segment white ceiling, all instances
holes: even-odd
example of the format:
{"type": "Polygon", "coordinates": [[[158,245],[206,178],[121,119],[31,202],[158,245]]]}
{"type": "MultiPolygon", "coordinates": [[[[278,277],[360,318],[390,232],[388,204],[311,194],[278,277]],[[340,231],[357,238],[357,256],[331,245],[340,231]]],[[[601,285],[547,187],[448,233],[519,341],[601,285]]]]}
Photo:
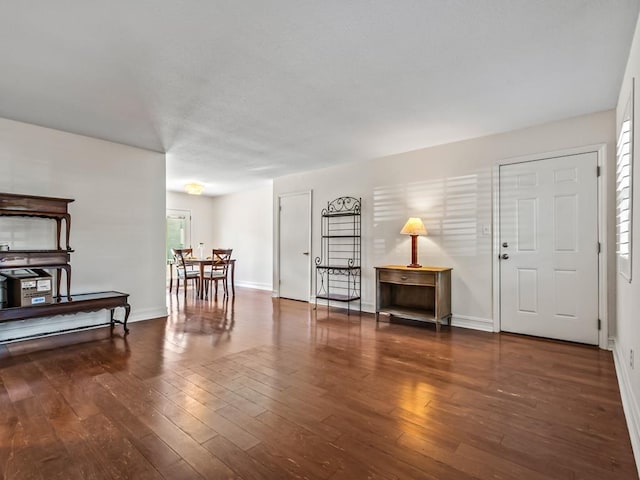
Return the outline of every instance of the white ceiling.
{"type": "Polygon", "coordinates": [[[82,0],[6,0],[0,3],[0,116],[159,151],[167,152],[167,186],[180,191],[189,180],[205,183],[205,193],[215,195],[246,188],[263,179],[495,133],[615,107],[638,11],[639,0],[196,0],[116,0],[97,2],[82,0]]]}

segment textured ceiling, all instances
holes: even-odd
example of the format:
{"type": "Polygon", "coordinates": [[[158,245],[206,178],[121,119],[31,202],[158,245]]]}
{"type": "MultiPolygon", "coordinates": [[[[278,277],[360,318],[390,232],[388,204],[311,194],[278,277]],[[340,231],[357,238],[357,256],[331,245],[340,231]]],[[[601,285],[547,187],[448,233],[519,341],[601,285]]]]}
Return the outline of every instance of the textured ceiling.
{"type": "Polygon", "coordinates": [[[167,185],[170,190],[182,190],[185,183],[196,180],[205,184],[205,194],[216,195],[248,187],[259,181],[291,173],[380,156],[508,130],[615,107],[638,11],[638,0],[223,0],[116,0],[100,2],[81,0],[6,0],[0,3],[0,116],[159,151],[167,152],[167,185]]]}

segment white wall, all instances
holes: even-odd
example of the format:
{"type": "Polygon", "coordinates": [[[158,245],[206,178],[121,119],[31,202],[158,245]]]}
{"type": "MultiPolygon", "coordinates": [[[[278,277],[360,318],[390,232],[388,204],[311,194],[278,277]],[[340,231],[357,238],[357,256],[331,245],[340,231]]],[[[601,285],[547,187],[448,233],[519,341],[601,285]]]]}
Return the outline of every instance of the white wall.
{"type": "Polygon", "coordinates": [[[614,111],[606,111],[531,128],[414,151],[388,157],[279,178],[274,181],[274,199],[282,193],[313,189],[313,258],[319,254],[320,212],[327,202],[338,196],[362,197],[363,308],[373,312],[375,299],[374,266],[389,264],[408,264],[410,259],[410,238],[398,233],[409,216],[421,216],[430,234],[419,238],[419,263],[453,267],[452,301],[455,324],[490,330],[493,326],[492,283],[492,238],[487,232],[492,226],[492,169],[498,160],[530,154],[553,151],[607,142],[610,156],[614,150],[614,111]]]}
{"type": "Polygon", "coordinates": [[[192,216],[192,241],[194,249],[199,242],[204,242],[206,251],[210,253],[211,248],[233,248],[233,256],[236,260],[235,275],[235,285],[268,290],[272,290],[272,267],[273,263],[272,250],[273,224],[272,199],[273,193],[272,182],[268,182],[264,186],[241,192],[217,197],[195,196],[167,191],[167,209],[191,210],[192,216]]]}
{"type": "MultiPolygon", "coordinates": [[[[71,216],[71,247],[76,251],[71,254],[72,276],[71,293],[79,293],[115,290],[129,293],[132,307],[130,322],[166,315],[164,284],[164,251],[165,159],[163,154],[0,118],[0,192],[74,198],[69,208],[71,216]]],[[[0,217],[0,242],[9,242],[12,248],[55,248],[55,221],[44,219],[0,217]],[[27,238],[19,240],[15,232],[23,232],[27,238]]],[[[92,314],[27,320],[0,325],[0,339],[81,325],[96,321],[105,321],[107,315],[105,311],[92,314]]]]}
{"type": "Polygon", "coordinates": [[[214,236],[218,246],[225,248],[233,248],[233,257],[237,259],[236,268],[236,284],[249,287],[267,290],[272,290],[272,273],[273,259],[272,255],[273,221],[272,201],[273,193],[272,181],[265,185],[241,192],[214,198],[213,215],[215,222],[213,222],[214,236]]]}
{"type": "Polygon", "coordinates": [[[638,147],[640,140],[640,117],[638,108],[640,95],[640,35],[639,20],[633,41],[622,86],[620,92],[616,114],[616,124],[618,130],[631,89],[632,80],[635,76],[635,112],[633,137],[634,141],[633,200],[632,267],[632,283],[620,276],[617,279],[617,330],[614,342],[614,356],[628,425],[637,463],[640,456],[640,365],[640,317],[640,214],[640,151],[638,147]],[[634,369],[630,366],[631,349],[635,352],[634,369]]]}

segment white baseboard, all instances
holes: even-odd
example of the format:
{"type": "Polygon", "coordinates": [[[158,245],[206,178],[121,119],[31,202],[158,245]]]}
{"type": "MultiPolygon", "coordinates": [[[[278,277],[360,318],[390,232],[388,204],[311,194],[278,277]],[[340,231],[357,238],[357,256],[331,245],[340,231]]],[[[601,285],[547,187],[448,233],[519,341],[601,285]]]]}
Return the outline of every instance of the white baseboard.
{"type": "Polygon", "coordinates": [[[237,283],[236,281],[236,286],[255,289],[268,291],[272,291],[272,286],[271,284],[252,282],[238,281],[237,283]]]}
{"type": "Polygon", "coordinates": [[[452,326],[471,329],[489,332],[493,332],[494,328],[494,324],[493,319],[463,315],[453,314],[452,322],[452,326]]]}
{"type": "MultiPolygon", "coordinates": [[[[169,314],[166,306],[162,307],[139,309],[133,309],[129,318],[128,323],[147,320],[161,317],[165,317],[169,314]]],[[[116,310],[116,318],[121,319],[123,314],[120,311],[120,317],[117,316],[118,312],[116,310]]]]}
{"type": "Polygon", "coordinates": [[[640,476],[640,411],[637,400],[631,387],[625,354],[621,349],[619,345],[614,339],[609,339],[613,346],[613,354],[616,373],[618,380],[625,418],[626,420],[637,469],[640,476]]]}
{"type": "MultiPolygon", "coordinates": [[[[362,301],[361,308],[362,313],[368,313],[375,314],[375,305],[363,302],[362,301]]],[[[334,307],[347,309],[347,302],[331,301],[329,306],[334,307]]],[[[317,302],[318,307],[327,307],[327,301],[323,299],[319,299],[317,302]]],[[[358,310],[358,300],[350,302],[350,306],[351,310],[358,310]]],[[[315,297],[312,297],[309,302],[311,305],[315,305],[316,301],[315,297]]]]}

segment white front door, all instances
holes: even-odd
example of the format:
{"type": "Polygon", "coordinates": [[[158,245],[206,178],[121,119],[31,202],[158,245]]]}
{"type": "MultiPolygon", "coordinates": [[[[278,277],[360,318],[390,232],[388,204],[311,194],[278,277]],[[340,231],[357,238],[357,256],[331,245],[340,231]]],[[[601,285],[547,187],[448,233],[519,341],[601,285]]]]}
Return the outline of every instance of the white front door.
{"type": "Polygon", "coordinates": [[[292,194],[279,196],[279,296],[285,298],[309,302],[311,277],[310,272],[310,230],[311,226],[310,209],[311,192],[292,194]]]}
{"type": "Polygon", "coordinates": [[[500,221],[500,309],[501,329],[505,331],[591,344],[598,344],[598,271],[597,154],[595,152],[499,166],[500,221]]]}

